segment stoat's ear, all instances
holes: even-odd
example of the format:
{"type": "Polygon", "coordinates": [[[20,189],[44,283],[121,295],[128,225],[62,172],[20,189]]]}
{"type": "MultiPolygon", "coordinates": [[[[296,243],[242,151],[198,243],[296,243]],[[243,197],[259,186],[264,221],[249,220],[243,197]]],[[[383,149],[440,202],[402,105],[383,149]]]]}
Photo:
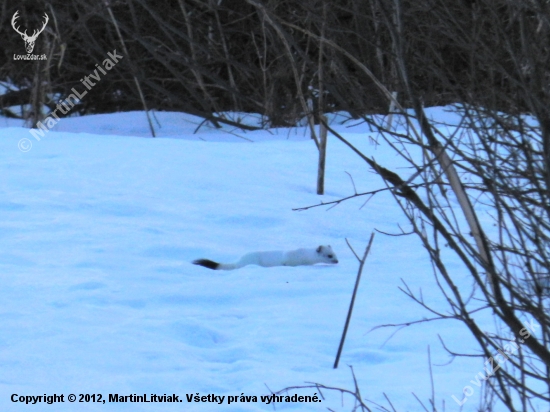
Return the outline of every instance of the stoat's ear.
{"type": "Polygon", "coordinates": [[[323,247],[321,244],[316,250],[317,253],[321,253],[323,247]]]}

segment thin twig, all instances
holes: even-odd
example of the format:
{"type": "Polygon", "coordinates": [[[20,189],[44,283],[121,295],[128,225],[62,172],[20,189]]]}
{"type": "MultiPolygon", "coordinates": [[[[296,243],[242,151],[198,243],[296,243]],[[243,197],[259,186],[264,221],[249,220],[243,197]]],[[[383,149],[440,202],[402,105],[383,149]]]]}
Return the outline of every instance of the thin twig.
{"type": "Polygon", "coordinates": [[[345,238],[345,240],[348,246],[355,256],[360,263],[361,261],[361,260],[349,242],[347,238],[345,238]]]}
{"type": "Polygon", "coordinates": [[[345,340],[352,313],[353,308],[359,284],[363,268],[374,238],[375,233],[373,231],[370,237],[369,242],[362,259],[360,260],[360,264],[355,285],[351,300],[349,309],[341,339],[333,368],[335,369],[337,368],[345,340]]]}
{"type": "Polygon", "coordinates": [[[359,194],[357,192],[356,186],[355,184],[352,176],[349,172],[345,171],[345,172],[349,177],[353,186],[355,195],[359,194]]]}

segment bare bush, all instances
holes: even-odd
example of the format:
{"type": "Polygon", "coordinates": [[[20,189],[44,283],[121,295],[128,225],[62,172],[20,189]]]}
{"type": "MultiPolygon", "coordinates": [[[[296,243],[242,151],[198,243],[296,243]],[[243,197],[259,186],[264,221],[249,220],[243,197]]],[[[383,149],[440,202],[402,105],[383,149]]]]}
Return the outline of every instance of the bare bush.
{"type": "MultiPolygon", "coordinates": [[[[405,131],[391,132],[378,117],[365,117],[379,132],[379,141],[386,141],[410,166],[412,173],[404,177],[364,155],[335,131],[330,131],[366,161],[388,186],[429,255],[434,269],[434,279],[447,303],[446,307],[430,306],[406,284],[402,291],[433,315],[429,320],[460,320],[479,344],[479,352],[461,354],[443,339],[442,344],[451,356],[479,357],[486,374],[481,377],[488,394],[481,409],[490,411],[498,404],[512,411],[537,411],[550,401],[550,190],[549,85],[547,33],[549,29],[547,2],[515,2],[503,0],[458,3],[389,1],[378,1],[381,19],[392,41],[391,64],[395,69],[403,100],[395,105],[406,123],[405,131]],[[456,101],[455,112],[460,116],[455,125],[438,124],[427,117],[424,106],[426,95],[423,86],[423,78],[429,78],[456,101]],[[473,282],[468,285],[458,280],[456,270],[450,270],[447,257],[449,250],[459,259],[473,282]],[[441,21],[433,27],[417,18],[429,9],[432,21],[441,21]],[[411,145],[419,148],[423,154],[420,158],[407,149],[411,145]],[[460,70],[445,62],[450,58],[460,61],[460,70]],[[483,323],[483,313],[492,315],[493,325],[483,323]],[[405,28],[414,22],[419,23],[416,31],[405,28]],[[447,54],[441,47],[441,36],[446,40],[447,54]],[[404,106],[412,107],[413,115],[404,111],[404,106]]],[[[329,47],[347,57],[373,79],[386,97],[391,98],[389,87],[357,58],[338,45],[328,43],[329,47]]],[[[463,404],[469,400],[466,394],[456,402],[463,404]]]]}

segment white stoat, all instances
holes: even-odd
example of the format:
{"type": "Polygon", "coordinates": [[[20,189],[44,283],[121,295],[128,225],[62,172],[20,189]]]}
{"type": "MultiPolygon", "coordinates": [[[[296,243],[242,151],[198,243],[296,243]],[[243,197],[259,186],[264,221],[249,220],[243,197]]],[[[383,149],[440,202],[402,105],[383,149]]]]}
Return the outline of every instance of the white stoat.
{"type": "Polygon", "coordinates": [[[217,270],[232,270],[253,264],[264,267],[283,266],[313,265],[317,263],[338,264],[338,260],[330,245],[326,246],[320,246],[315,249],[309,249],[303,248],[290,251],[262,251],[245,254],[238,262],[229,264],[219,263],[206,259],[198,259],[192,262],[193,264],[203,266],[210,269],[217,270]]]}

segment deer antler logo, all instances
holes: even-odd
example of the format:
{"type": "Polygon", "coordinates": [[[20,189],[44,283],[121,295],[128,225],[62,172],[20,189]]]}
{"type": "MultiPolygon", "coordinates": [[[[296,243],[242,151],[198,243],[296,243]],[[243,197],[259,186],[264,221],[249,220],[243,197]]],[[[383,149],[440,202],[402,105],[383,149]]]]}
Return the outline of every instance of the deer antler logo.
{"type": "Polygon", "coordinates": [[[13,16],[11,22],[13,28],[17,33],[21,35],[22,38],[25,42],[25,47],[28,54],[32,53],[34,48],[35,42],[38,36],[45,28],[49,20],[49,18],[47,14],[44,15],[45,20],[41,29],[39,30],[34,30],[34,31],[31,37],[26,34],[27,30],[25,32],[21,32],[17,26],[16,28],[16,21],[19,16],[18,15],[19,11],[16,11],[13,16]]]}

